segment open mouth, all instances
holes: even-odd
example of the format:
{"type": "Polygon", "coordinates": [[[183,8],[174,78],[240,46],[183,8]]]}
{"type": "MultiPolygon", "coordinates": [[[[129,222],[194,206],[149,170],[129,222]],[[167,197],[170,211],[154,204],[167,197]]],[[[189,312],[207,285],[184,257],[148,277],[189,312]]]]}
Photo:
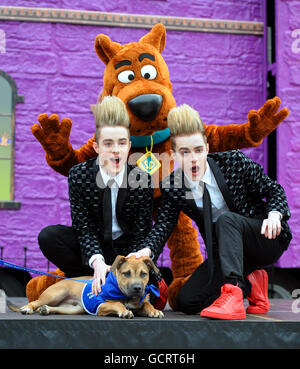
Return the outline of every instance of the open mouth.
{"type": "Polygon", "coordinates": [[[110,159],[111,163],[115,166],[119,166],[121,160],[119,160],[121,159],[117,157],[115,158],[110,159]]]}
{"type": "Polygon", "coordinates": [[[193,176],[197,176],[199,174],[200,170],[200,166],[196,165],[194,165],[191,167],[191,171],[193,176]]]}

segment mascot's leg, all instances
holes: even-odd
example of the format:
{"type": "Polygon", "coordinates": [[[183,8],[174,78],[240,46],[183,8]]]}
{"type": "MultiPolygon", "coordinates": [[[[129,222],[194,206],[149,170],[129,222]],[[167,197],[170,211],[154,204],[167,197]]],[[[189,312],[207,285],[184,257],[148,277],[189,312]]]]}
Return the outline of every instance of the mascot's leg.
{"type": "Polygon", "coordinates": [[[170,250],[171,267],[173,274],[173,280],[169,287],[169,303],[172,309],[176,311],[176,300],[179,290],[187,280],[203,261],[199,243],[197,239],[198,234],[195,228],[193,228],[191,220],[185,214],[181,212],[178,221],[177,225],[168,240],[167,244],[170,250]]]}

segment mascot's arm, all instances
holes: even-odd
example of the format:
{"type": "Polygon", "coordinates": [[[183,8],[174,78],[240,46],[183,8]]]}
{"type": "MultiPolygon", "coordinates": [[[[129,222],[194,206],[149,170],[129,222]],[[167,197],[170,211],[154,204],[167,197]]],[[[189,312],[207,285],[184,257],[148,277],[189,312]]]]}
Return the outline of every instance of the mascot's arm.
{"type": "Polygon", "coordinates": [[[206,127],[206,133],[209,146],[210,152],[224,151],[244,148],[249,147],[255,147],[261,144],[263,139],[273,131],[289,114],[289,110],[285,108],[276,113],[282,101],[277,97],[269,100],[258,110],[250,110],[248,114],[249,122],[240,125],[234,124],[223,126],[210,125],[206,127]]]}
{"type": "Polygon", "coordinates": [[[69,141],[70,133],[72,125],[72,121],[68,118],[63,118],[60,124],[59,118],[56,114],[52,114],[49,118],[46,114],[41,114],[38,118],[40,125],[36,123],[31,128],[33,134],[41,144],[46,153],[46,159],[49,165],[57,172],[67,176],[70,168],[79,163],[97,155],[93,148],[94,135],[84,146],[77,150],[73,149],[73,148],[69,141]]]}

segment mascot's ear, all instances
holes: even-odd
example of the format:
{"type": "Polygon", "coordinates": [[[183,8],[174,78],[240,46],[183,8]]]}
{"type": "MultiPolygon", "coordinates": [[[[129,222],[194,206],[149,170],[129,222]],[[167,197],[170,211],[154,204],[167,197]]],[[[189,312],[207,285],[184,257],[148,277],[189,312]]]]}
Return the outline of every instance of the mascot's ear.
{"type": "Polygon", "coordinates": [[[109,37],[103,34],[100,34],[96,36],[95,43],[95,49],[97,54],[106,66],[108,63],[116,54],[122,47],[122,45],[118,43],[111,41],[109,37]]]}
{"type": "Polygon", "coordinates": [[[139,42],[143,43],[147,43],[153,46],[161,53],[164,49],[166,41],[166,30],[163,24],[159,23],[154,26],[153,27],[151,31],[140,39],[139,42]]]}

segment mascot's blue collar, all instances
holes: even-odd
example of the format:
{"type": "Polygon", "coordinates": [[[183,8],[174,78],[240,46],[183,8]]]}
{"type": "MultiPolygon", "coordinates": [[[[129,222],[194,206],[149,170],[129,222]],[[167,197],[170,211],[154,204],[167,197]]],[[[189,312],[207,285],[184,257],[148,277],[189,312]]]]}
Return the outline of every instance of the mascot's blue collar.
{"type": "MultiPolygon", "coordinates": [[[[144,147],[151,146],[151,136],[131,136],[130,139],[132,143],[132,147],[136,148],[137,147],[144,147]]],[[[168,128],[161,130],[155,132],[152,136],[153,141],[153,145],[156,145],[164,141],[170,137],[170,130],[171,129],[168,128]]]]}

